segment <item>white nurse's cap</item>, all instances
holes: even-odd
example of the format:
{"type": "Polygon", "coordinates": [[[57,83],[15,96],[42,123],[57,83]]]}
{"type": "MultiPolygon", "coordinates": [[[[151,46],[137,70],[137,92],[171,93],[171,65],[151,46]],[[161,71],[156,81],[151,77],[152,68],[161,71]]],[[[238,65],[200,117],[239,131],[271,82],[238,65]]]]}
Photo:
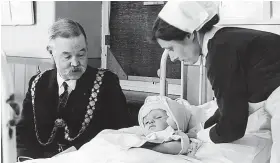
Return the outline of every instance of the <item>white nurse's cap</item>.
{"type": "Polygon", "coordinates": [[[172,1],[168,1],[158,15],[160,18],[169,24],[182,30],[186,32],[193,33],[193,31],[198,30],[216,14],[218,13],[218,9],[216,4],[212,2],[206,2],[184,1],[170,0],[172,1]]]}

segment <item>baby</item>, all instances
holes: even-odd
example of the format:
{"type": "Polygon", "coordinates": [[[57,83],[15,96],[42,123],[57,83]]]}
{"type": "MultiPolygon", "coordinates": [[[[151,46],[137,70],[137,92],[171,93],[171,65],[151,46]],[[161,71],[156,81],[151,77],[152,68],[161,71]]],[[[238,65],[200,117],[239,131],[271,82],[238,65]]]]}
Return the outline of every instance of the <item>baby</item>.
{"type": "MultiPolygon", "coordinates": [[[[181,104],[176,101],[164,96],[150,96],[146,98],[144,105],[139,109],[138,120],[140,126],[137,126],[115,130],[108,129],[101,132],[95,137],[76,151],[75,150],[66,151],[54,157],[46,159],[31,160],[26,162],[27,163],[62,162],[77,162],[74,160],[88,160],[83,162],[92,161],[93,155],[96,160],[110,159],[103,156],[108,156],[111,160],[126,159],[130,160],[136,150],[129,150],[135,148],[144,148],[159,152],[166,154],[174,154],[172,155],[182,154],[194,157],[196,152],[203,142],[192,138],[187,135],[191,130],[195,130],[195,119],[190,109],[181,104]]],[[[130,163],[134,161],[126,161],[130,163]]]]}
{"type": "Polygon", "coordinates": [[[147,148],[159,152],[169,154],[189,154],[194,152],[198,147],[199,143],[193,143],[193,139],[190,140],[188,136],[185,132],[189,131],[189,124],[191,117],[191,113],[185,107],[185,106],[167,97],[161,96],[149,96],[145,101],[145,103],[140,109],[138,116],[139,125],[144,128],[147,132],[146,137],[150,143],[144,144],[143,148],[147,148]]]}

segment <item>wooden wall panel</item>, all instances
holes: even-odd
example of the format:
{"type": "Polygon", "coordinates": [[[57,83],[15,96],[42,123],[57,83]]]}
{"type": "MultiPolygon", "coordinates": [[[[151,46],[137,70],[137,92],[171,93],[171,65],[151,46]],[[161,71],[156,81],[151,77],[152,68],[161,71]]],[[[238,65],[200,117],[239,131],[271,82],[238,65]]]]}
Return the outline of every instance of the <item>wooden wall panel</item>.
{"type": "Polygon", "coordinates": [[[26,93],[28,89],[29,85],[28,87],[29,81],[33,75],[34,76],[37,72],[37,66],[33,65],[26,65],[25,72],[25,88],[24,92],[26,93]]]}
{"type": "Polygon", "coordinates": [[[25,86],[25,64],[15,64],[14,75],[13,73],[15,82],[14,89],[15,87],[15,94],[19,99],[23,99],[24,98],[23,94],[24,96],[25,86]]]}

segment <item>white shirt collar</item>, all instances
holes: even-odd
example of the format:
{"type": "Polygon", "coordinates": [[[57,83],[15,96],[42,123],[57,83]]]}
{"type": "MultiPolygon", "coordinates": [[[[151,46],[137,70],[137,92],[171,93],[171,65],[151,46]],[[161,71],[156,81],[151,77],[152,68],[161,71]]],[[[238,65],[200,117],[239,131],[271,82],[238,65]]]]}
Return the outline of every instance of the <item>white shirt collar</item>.
{"type": "Polygon", "coordinates": [[[214,26],[213,27],[210,31],[205,33],[203,38],[202,45],[202,53],[204,57],[206,57],[208,53],[208,46],[207,48],[209,40],[213,38],[217,31],[221,29],[223,27],[214,26]]]}
{"type": "Polygon", "coordinates": [[[197,65],[197,66],[201,65],[201,61],[203,62],[202,65],[204,65],[205,67],[206,61],[206,57],[208,53],[208,48],[207,46],[210,39],[212,39],[217,31],[223,27],[212,26],[214,27],[208,32],[204,34],[204,36],[199,34],[198,36],[199,38],[199,43],[202,49],[202,54],[203,55],[199,56],[198,61],[193,65],[197,65]]]}
{"type": "Polygon", "coordinates": [[[70,91],[75,90],[76,85],[76,81],[78,80],[66,80],[61,77],[57,71],[57,79],[59,90],[59,95],[61,95],[64,91],[64,87],[62,85],[64,81],[67,83],[69,90],[68,88],[68,92],[72,92],[70,91]]]}

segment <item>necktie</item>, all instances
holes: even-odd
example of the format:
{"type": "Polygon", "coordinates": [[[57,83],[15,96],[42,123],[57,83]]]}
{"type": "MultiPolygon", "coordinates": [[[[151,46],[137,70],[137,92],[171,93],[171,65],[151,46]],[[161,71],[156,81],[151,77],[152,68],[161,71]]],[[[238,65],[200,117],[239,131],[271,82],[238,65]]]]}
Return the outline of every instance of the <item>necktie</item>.
{"type": "Polygon", "coordinates": [[[59,102],[58,109],[59,111],[64,108],[67,102],[69,96],[68,87],[67,83],[66,82],[62,82],[64,83],[62,84],[64,88],[64,92],[59,96],[59,102]]]}

